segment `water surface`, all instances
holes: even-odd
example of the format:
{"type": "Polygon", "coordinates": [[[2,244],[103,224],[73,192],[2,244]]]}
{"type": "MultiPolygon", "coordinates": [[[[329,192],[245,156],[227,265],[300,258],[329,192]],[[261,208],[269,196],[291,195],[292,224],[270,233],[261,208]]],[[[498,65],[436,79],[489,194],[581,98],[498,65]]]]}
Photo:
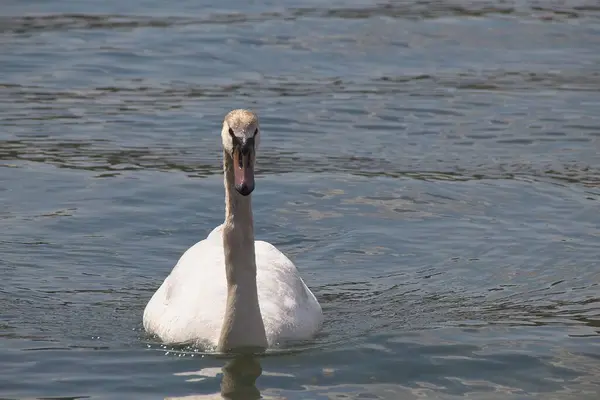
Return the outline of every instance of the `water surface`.
{"type": "Polygon", "coordinates": [[[0,268],[0,398],[218,398],[223,392],[251,399],[257,389],[266,398],[596,399],[600,388],[600,213],[600,94],[600,10],[594,1],[436,2],[311,1],[251,3],[228,0],[209,5],[186,1],[173,5],[156,1],[84,2],[56,1],[6,1],[0,21],[0,268]],[[254,204],[257,237],[275,244],[292,258],[322,304],[327,322],[316,340],[254,360],[229,360],[194,348],[167,348],[142,331],[142,309],[183,252],[222,222],[224,210],[219,131],[224,113],[241,106],[258,111],[263,129],[254,204]]]}

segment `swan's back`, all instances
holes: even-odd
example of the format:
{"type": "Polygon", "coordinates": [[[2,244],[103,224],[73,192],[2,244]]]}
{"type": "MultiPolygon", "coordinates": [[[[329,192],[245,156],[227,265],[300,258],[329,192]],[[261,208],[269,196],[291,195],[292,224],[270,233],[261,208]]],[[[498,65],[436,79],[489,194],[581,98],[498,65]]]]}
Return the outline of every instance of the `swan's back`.
{"type": "MultiPolygon", "coordinates": [[[[227,287],[223,243],[221,236],[222,225],[212,231],[205,240],[200,241],[186,251],[147,305],[144,315],[144,327],[148,332],[158,335],[165,343],[182,343],[193,342],[206,345],[216,346],[218,342],[227,300],[227,287]]],[[[268,242],[256,241],[255,248],[257,271],[257,287],[259,303],[268,343],[270,347],[284,341],[308,339],[321,328],[323,319],[321,307],[313,294],[304,283],[293,263],[281,252],[268,242]]]]}

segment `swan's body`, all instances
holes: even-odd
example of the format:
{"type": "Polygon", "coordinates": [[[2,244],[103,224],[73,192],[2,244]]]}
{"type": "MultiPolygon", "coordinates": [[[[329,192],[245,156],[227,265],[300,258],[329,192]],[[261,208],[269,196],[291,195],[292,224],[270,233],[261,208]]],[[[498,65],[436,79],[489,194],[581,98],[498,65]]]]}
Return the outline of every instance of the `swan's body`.
{"type": "MultiPolygon", "coordinates": [[[[258,135],[258,122],[255,115],[245,110],[234,110],[225,118],[223,130],[226,200],[226,213],[225,222],[213,230],[206,239],[200,241],[186,251],[163,283],[151,298],[144,311],[143,322],[146,331],[157,336],[165,343],[192,343],[217,347],[220,351],[231,351],[240,348],[264,349],[287,341],[309,339],[320,329],[323,319],[322,310],[316,298],[303,281],[294,265],[283,253],[267,242],[254,240],[250,194],[254,188],[252,156],[254,151],[242,148],[248,141],[248,131],[254,132],[253,139],[258,135]],[[227,131],[232,137],[234,141],[227,141],[227,131]],[[242,142],[235,142],[238,134],[242,142]]],[[[253,148],[258,144],[251,140],[253,148]]]]}
{"type": "MultiPolygon", "coordinates": [[[[207,238],[197,243],[185,252],[173,270],[153,296],[148,304],[144,313],[144,326],[147,331],[160,337],[164,343],[181,343],[194,342],[202,345],[217,346],[225,313],[227,297],[227,285],[224,260],[224,250],[221,236],[223,224],[211,231],[207,238]]],[[[293,263],[282,253],[270,243],[262,241],[255,241],[257,271],[256,278],[258,300],[269,347],[288,340],[300,340],[309,338],[319,329],[322,322],[321,308],[315,297],[303,281],[293,263]]]]}

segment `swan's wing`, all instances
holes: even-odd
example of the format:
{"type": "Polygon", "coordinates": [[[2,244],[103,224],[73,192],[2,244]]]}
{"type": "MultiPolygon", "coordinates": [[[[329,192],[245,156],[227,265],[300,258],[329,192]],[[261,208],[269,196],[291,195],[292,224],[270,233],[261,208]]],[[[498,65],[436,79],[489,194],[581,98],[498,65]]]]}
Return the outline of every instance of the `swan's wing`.
{"type": "Polygon", "coordinates": [[[221,224],[213,229],[209,234],[206,240],[222,241],[222,233],[224,224],[221,224]]]}
{"type": "Polygon", "coordinates": [[[289,258],[270,243],[262,241],[256,241],[255,246],[257,269],[257,282],[259,302],[268,340],[271,346],[275,341],[286,340],[297,340],[309,338],[320,328],[323,318],[321,307],[313,294],[303,281],[296,267],[289,258]]]}
{"type": "Polygon", "coordinates": [[[182,255],[177,264],[150,300],[144,312],[143,322],[146,330],[151,333],[158,335],[165,343],[186,342],[200,338],[205,342],[215,344],[218,338],[224,313],[227,295],[222,241],[211,238],[212,232],[208,238],[197,243],[191,247],[182,255]]]}
{"type": "MultiPolygon", "coordinates": [[[[190,248],[182,255],[177,264],[150,300],[144,312],[143,324],[146,330],[159,336],[165,343],[179,343],[193,341],[217,345],[226,305],[227,291],[225,272],[223,244],[221,239],[222,225],[212,231],[205,240],[200,241],[190,248]]],[[[285,340],[298,340],[310,338],[321,326],[323,319],[321,307],[313,294],[304,283],[292,261],[271,244],[263,241],[255,241],[257,272],[257,285],[259,301],[268,341],[271,346],[285,340]]]]}

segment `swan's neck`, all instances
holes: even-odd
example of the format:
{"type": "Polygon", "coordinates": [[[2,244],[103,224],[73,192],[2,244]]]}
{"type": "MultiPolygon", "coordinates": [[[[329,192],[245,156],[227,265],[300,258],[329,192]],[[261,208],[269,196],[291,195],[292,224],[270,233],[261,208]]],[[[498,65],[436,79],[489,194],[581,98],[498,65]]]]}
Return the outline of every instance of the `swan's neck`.
{"type": "Polygon", "coordinates": [[[267,343],[264,325],[259,306],[256,279],[256,266],[254,236],[251,202],[251,195],[243,196],[236,191],[234,183],[233,160],[228,153],[224,151],[224,171],[226,203],[226,214],[223,229],[223,241],[227,286],[227,303],[218,346],[219,351],[256,350],[262,350],[267,347],[267,343]]]}

